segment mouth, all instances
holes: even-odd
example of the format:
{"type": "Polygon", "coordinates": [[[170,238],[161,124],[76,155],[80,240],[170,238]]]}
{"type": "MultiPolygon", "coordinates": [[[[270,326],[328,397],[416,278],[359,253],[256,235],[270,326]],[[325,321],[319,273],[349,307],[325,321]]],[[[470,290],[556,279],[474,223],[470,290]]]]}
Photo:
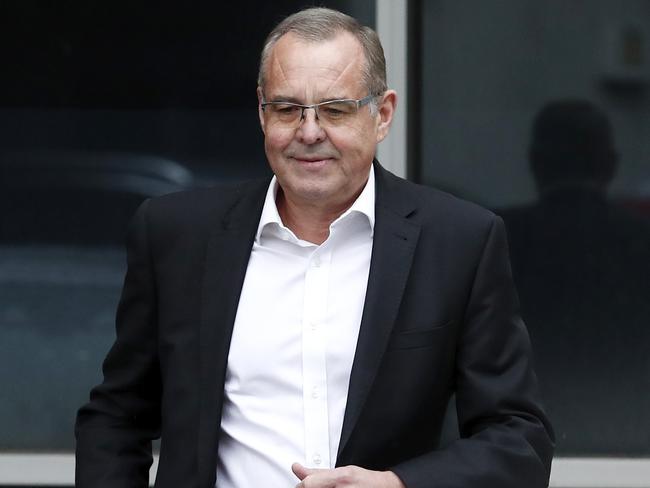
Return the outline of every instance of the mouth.
{"type": "Polygon", "coordinates": [[[332,160],[332,158],[327,156],[301,156],[295,155],[297,156],[292,156],[292,160],[293,159],[300,164],[304,165],[313,166],[323,165],[326,164],[332,160]]]}

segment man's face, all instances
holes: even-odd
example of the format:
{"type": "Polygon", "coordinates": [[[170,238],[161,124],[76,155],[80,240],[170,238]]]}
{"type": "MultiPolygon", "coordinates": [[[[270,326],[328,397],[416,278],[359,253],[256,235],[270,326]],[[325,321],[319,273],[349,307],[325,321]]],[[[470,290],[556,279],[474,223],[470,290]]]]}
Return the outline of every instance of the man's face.
{"type": "MultiPolygon", "coordinates": [[[[296,128],[273,122],[259,109],[260,120],[265,137],[265,151],[271,167],[277,178],[288,202],[298,206],[313,206],[340,212],[351,205],[365,185],[377,143],[387,135],[396,97],[392,91],[386,96],[378,97],[379,111],[373,115],[368,104],[363,106],[346,124],[321,126],[312,109],[304,110],[305,117],[296,128]]],[[[286,34],[278,40],[269,57],[266,67],[264,90],[258,89],[259,101],[289,101],[307,105],[335,99],[360,99],[369,94],[361,79],[365,58],[361,44],[349,33],[342,33],[331,40],[315,43],[303,41],[292,34],[286,34]]]]}

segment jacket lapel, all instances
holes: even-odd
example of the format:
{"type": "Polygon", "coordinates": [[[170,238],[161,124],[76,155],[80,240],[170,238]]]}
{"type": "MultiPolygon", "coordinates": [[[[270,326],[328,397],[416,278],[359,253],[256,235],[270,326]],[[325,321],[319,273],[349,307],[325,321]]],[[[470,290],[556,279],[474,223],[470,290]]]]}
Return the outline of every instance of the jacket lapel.
{"type": "Polygon", "coordinates": [[[405,190],[399,188],[400,180],[388,173],[376,163],[376,218],[370,271],[359,335],[350,380],[348,396],[338,453],[340,458],[353,431],[375,377],[394,325],[410,271],[414,254],[420,231],[420,226],[408,218],[415,211],[415,205],[408,201],[408,195],[405,190]]]}
{"type": "Polygon", "coordinates": [[[239,299],[268,184],[268,181],[253,188],[247,187],[243,188],[236,202],[223,220],[217,223],[208,239],[202,287],[200,335],[199,341],[200,359],[200,398],[198,442],[198,469],[201,486],[205,488],[213,488],[215,472],[214,465],[217,455],[220,418],[223,401],[223,392],[229,347],[239,299]]]}

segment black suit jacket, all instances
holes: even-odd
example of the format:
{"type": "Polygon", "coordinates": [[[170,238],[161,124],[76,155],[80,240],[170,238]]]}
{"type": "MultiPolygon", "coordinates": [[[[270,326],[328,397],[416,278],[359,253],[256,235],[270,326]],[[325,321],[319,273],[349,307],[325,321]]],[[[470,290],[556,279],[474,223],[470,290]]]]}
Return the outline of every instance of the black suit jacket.
{"type": "MultiPolygon", "coordinates": [[[[552,433],[539,401],[526,330],[518,315],[502,221],[492,213],[443,193],[408,183],[376,166],[376,219],[370,273],[360,331],[352,370],[337,465],[355,464],[372,469],[393,469],[408,487],[534,488],[547,486],[552,452],[552,433]],[[455,392],[461,438],[444,449],[437,448],[444,414],[451,393],[455,392]]],[[[77,422],[77,487],[145,487],[151,458],[151,439],[162,436],[156,487],[214,487],[224,383],[229,344],[241,289],[268,182],[261,182],[174,194],[147,201],[135,216],[128,242],[128,269],[117,316],[117,338],[104,363],[104,382],[92,391],[90,402],[79,411],[77,422]]]]}

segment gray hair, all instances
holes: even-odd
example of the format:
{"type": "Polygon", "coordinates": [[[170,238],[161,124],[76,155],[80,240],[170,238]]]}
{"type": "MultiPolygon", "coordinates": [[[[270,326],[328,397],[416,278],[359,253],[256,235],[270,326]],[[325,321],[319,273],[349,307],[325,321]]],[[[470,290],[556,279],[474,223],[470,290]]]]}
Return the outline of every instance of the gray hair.
{"type": "Polygon", "coordinates": [[[314,7],[302,10],[286,18],[275,27],[266,38],[261,54],[258,78],[258,86],[264,89],[266,65],[271,52],[278,40],[287,33],[292,33],[302,40],[313,42],[330,40],[342,32],[348,32],[354,36],[362,46],[365,57],[365,65],[363,69],[362,80],[367,87],[370,94],[381,95],[387,90],[386,73],[386,65],[383,48],[376,32],[369,27],[361,25],[356,19],[333,9],[314,7]]]}

